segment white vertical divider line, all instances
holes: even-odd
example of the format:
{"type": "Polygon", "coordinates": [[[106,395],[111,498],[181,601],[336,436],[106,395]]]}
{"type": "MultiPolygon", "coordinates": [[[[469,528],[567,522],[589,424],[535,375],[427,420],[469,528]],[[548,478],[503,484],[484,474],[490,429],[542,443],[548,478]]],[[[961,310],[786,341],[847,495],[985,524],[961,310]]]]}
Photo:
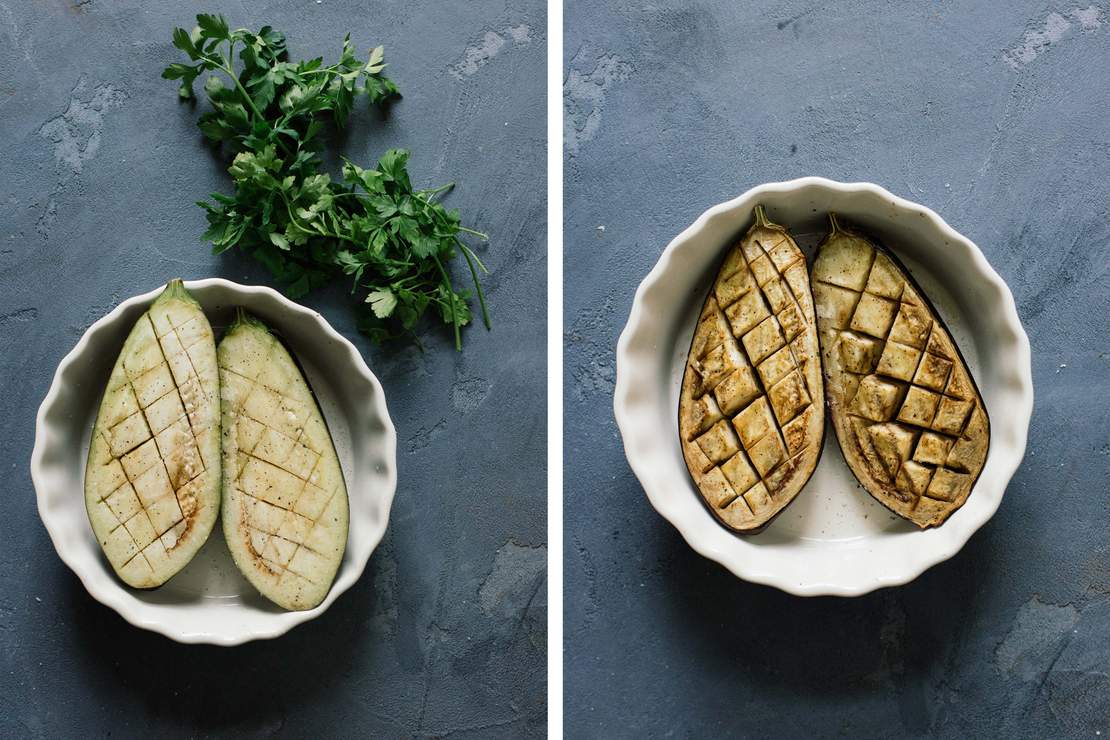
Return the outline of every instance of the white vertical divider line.
{"type": "Polygon", "coordinates": [[[547,7],[547,250],[548,282],[547,338],[548,420],[547,460],[548,508],[548,738],[563,738],[563,140],[563,101],[562,89],[563,67],[563,0],[549,0],[547,7]]]}

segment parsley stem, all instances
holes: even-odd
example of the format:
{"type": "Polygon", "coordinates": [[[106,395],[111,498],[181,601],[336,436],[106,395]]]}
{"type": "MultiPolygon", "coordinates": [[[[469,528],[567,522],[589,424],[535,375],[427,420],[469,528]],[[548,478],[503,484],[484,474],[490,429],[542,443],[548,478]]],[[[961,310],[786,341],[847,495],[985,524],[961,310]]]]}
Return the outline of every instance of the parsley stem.
{"type": "Polygon", "coordinates": [[[487,234],[474,230],[464,227],[460,225],[458,228],[459,231],[473,235],[487,242],[489,238],[487,234]]]}
{"type": "Polygon", "coordinates": [[[489,274],[489,271],[479,257],[468,247],[459,240],[455,240],[469,255],[476,263],[480,271],[484,274],[489,274]]]}
{"type": "Polygon", "coordinates": [[[426,189],[418,192],[426,197],[438,194],[439,193],[454,188],[455,184],[454,182],[450,182],[437,188],[426,189]]]}
{"type": "Polygon", "coordinates": [[[229,73],[241,94],[242,95],[257,118],[264,121],[264,117],[262,113],[258,108],[251,97],[232,70],[229,73]]]}
{"type": "Polygon", "coordinates": [[[258,108],[249,94],[241,83],[238,76],[235,72],[232,60],[234,59],[234,41],[229,40],[229,45],[228,56],[221,57],[223,62],[222,68],[232,80],[243,98],[258,119],[265,121],[264,115],[258,108]]]}
{"type": "Polygon", "coordinates": [[[438,257],[434,255],[432,257],[443,278],[445,287],[447,288],[455,337],[456,350],[461,352],[461,338],[459,324],[456,309],[456,300],[450,278],[438,257]]]}
{"type": "Polygon", "coordinates": [[[459,245],[468,265],[475,286],[482,312],[483,321],[488,331],[491,329],[491,323],[483,291],[475,268],[474,261],[477,261],[485,272],[485,267],[464,243],[456,240],[459,245]]]}

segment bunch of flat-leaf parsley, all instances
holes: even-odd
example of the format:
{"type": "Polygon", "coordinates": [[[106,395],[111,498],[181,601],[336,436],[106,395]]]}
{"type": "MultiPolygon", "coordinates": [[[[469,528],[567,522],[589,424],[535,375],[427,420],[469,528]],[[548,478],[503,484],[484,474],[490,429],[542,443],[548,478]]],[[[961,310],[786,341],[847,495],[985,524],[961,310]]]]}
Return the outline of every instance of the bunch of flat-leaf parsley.
{"type": "Polygon", "coordinates": [[[384,75],[383,47],[372,49],[366,62],[357,59],[347,36],[338,63],[325,67],[321,58],[289,63],[284,35],[267,26],[255,33],[244,29],[231,30],[222,15],[199,15],[193,32],[175,28],[172,43],[189,57],[190,64],[170,64],[161,76],[181,81],[180,96],[192,99],[194,81],[205,72],[215,72],[203,84],[211,108],[197,122],[204,136],[235,154],[229,169],[235,188],[234,195],[212,194],[213,202],[198,202],[207,212],[209,227],[203,238],[212,242],[216,254],[237,246],[264,263],[291,296],[298,297],[343,273],[353,278],[352,292],[366,293],[357,325],[375,342],[412,332],[429,307],[454,329],[456,348],[461,347],[460,328],[470,322],[469,290],[455,290],[447,267],[459,253],[466,259],[487,328],[489,316],[477,273],[486,267],[459,238],[464,232],[485,239],[485,235],[461,226],[457,211],[448,211],[434,199],[448,187],[414,191],[406,167],[408,151],[389,150],[372,169],[364,169],[345,159],[340,183],[321,170],[322,129],[327,119],[342,127],[360,94],[376,106],[399,94],[396,85],[384,75]]]}

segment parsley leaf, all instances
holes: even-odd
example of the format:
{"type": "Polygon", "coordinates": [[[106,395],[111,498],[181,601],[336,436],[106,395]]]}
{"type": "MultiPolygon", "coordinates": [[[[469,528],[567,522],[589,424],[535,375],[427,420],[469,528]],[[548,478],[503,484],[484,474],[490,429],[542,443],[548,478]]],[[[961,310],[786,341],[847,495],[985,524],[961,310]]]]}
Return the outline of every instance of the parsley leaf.
{"type": "Polygon", "coordinates": [[[417,327],[426,316],[452,326],[456,348],[461,348],[461,328],[472,321],[470,289],[455,289],[448,267],[463,257],[487,328],[491,325],[478,274],[488,270],[463,240],[465,234],[485,240],[485,235],[462,226],[457,212],[445,209],[436,199],[454,185],[415,191],[408,170],[409,152],[395,148],[384,153],[371,170],[344,159],[339,180],[324,172],[319,153],[326,146],[321,136],[327,122],[343,127],[361,97],[371,105],[382,105],[401,94],[394,82],[383,74],[386,66],[383,46],[372,48],[364,61],[357,56],[348,36],[344,39],[338,62],[325,66],[322,58],[291,63],[283,34],[266,25],[259,30],[232,29],[221,15],[200,14],[192,32],[175,27],[172,42],[189,60],[168,65],[162,78],[179,81],[179,96],[192,100],[197,79],[210,72],[202,87],[211,109],[199,117],[198,126],[205,137],[232,157],[228,170],[235,189],[231,195],[215,194],[197,204],[205,210],[208,226],[202,238],[212,243],[215,254],[237,248],[261,262],[294,299],[341,277],[351,280],[351,293],[364,296],[356,305],[359,329],[375,342],[414,335],[417,327]]]}
{"type": "Polygon", "coordinates": [[[389,317],[397,307],[398,299],[390,290],[377,290],[369,293],[365,301],[371,304],[371,308],[375,317],[383,319],[389,317]]]}

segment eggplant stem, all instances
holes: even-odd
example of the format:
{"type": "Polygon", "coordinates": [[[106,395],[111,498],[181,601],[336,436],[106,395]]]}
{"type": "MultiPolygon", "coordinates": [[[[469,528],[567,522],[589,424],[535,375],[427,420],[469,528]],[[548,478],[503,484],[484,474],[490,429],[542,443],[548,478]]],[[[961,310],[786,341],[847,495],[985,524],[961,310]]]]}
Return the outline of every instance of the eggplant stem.
{"type": "Polygon", "coordinates": [[[756,221],[756,225],[763,228],[767,228],[773,226],[767,217],[763,204],[757,204],[754,209],[754,216],[756,221]]]}

